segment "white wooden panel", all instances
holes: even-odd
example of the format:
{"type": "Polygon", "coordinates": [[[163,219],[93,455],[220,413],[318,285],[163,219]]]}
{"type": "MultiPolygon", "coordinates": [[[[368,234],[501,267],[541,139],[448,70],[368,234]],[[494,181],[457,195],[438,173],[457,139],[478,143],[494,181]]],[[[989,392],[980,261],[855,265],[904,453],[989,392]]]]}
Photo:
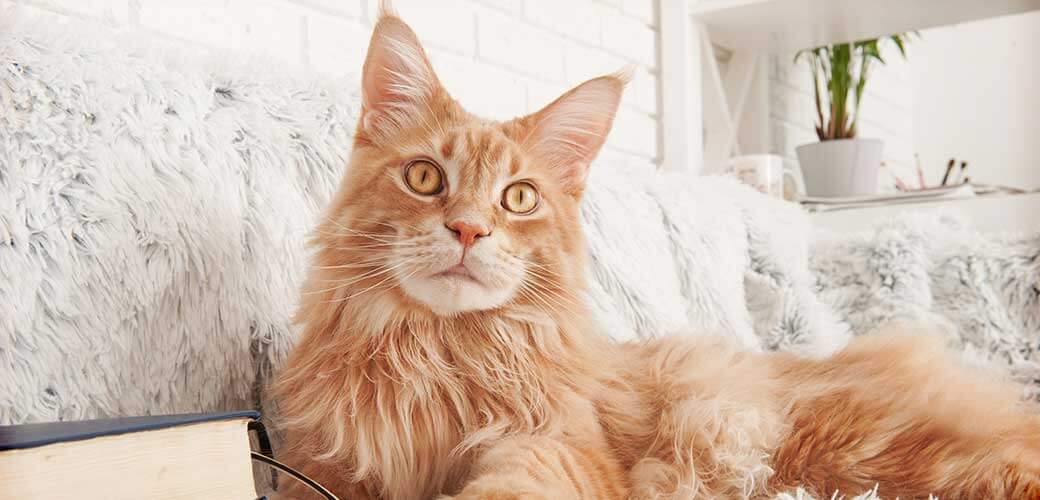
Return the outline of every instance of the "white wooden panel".
{"type": "Polygon", "coordinates": [[[700,171],[702,167],[703,136],[701,88],[701,52],[699,48],[700,38],[696,33],[697,27],[691,22],[688,2],[679,0],[673,1],[666,0],[659,3],[660,20],[661,93],[662,143],[662,167],[666,169],[700,171]]]}

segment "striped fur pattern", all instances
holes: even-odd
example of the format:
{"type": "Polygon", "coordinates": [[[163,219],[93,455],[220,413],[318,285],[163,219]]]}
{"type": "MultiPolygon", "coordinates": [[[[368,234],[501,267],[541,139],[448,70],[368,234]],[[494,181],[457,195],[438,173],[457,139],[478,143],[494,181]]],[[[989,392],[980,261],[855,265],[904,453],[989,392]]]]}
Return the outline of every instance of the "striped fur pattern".
{"type": "MultiPolygon", "coordinates": [[[[935,493],[948,498],[1040,498],[1040,424],[1035,414],[1015,405],[1014,388],[956,365],[931,338],[898,330],[857,340],[829,360],[808,360],[788,354],[750,353],[718,339],[675,338],[621,346],[594,332],[582,300],[585,247],[578,210],[588,166],[608,134],[624,83],[624,76],[607,76],[585,82],[535,114],[504,123],[486,121],[466,113],[440,86],[413,32],[385,9],[375,28],[363,77],[363,108],[348,171],[314,238],[316,254],[296,319],[305,332],[276,384],[286,460],[348,499],[683,498],[760,498],[801,486],[816,495],[877,489],[878,495],[914,497],[935,493]],[[417,159],[434,163],[443,177],[443,189],[427,196],[410,189],[403,173],[417,159]],[[510,213],[502,202],[504,188],[521,180],[537,188],[540,203],[529,214],[510,213]],[[464,240],[458,228],[481,228],[464,240]]],[[[303,497],[305,492],[288,490],[287,497],[303,497]]]]}

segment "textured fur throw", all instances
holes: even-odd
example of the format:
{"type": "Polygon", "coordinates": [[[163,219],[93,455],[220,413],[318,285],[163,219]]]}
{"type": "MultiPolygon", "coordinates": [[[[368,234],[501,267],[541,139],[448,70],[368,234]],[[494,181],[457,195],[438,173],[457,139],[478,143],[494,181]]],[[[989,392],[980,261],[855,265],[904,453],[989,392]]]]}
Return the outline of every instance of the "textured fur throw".
{"type": "Polygon", "coordinates": [[[159,51],[135,38],[62,27],[59,34],[27,19],[0,34],[0,424],[119,415],[185,412],[254,406],[268,371],[287,352],[293,340],[289,325],[306,259],[302,244],[317,212],[340,177],[354,122],[355,101],[342,84],[295,80],[276,73],[201,63],[181,52],[159,51]]]}
{"type": "Polygon", "coordinates": [[[860,334],[868,334],[878,326],[891,321],[921,321],[945,323],[953,344],[963,349],[967,357],[978,362],[1007,367],[1014,378],[1026,384],[1027,397],[1040,399],[1040,233],[995,235],[980,233],[953,213],[909,216],[879,224],[873,231],[849,237],[822,239],[814,245],[811,265],[818,297],[860,334]]]}
{"type": "MultiPolygon", "coordinates": [[[[27,20],[0,31],[0,424],[138,414],[183,412],[261,406],[266,382],[295,340],[289,323],[307,256],[303,242],[344,167],[356,111],[355,81],[330,81],[260,65],[225,66],[129,37],[65,26],[59,34],[27,20]]],[[[978,360],[1004,362],[1021,381],[1040,382],[1040,235],[985,238],[952,217],[911,217],[886,223],[870,233],[815,241],[808,220],[798,207],[765,197],[730,180],[618,169],[602,162],[594,166],[583,214],[591,248],[590,300],[604,330],[621,340],[655,335],[722,333],[753,349],[786,349],[821,355],[843,345],[852,331],[863,335],[888,320],[940,319],[949,325],[953,341],[978,360]]]]}

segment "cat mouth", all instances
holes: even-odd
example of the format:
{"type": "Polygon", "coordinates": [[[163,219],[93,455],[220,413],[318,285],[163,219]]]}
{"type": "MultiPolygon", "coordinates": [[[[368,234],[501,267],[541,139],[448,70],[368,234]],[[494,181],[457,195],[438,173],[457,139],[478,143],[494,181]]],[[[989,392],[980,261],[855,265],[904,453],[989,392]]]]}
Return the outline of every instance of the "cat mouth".
{"type": "Polygon", "coordinates": [[[506,303],[514,293],[517,285],[511,282],[499,283],[492,272],[482,272],[481,263],[476,263],[472,266],[466,266],[456,260],[446,268],[430,269],[430,273],[420,277],[414,277],[408,273],[400,283],[402,291],[411,298],[428,307],[434,314],[450,316],[465,312],[493,309],[506,303]]]}
{"type": "Polygon", "coordinates": [[[480,280],[463,264],[456,264],[450,268],[434,275],[434,277],[455,280],[472,282],[477,284],[481,284],[480,280]]]}

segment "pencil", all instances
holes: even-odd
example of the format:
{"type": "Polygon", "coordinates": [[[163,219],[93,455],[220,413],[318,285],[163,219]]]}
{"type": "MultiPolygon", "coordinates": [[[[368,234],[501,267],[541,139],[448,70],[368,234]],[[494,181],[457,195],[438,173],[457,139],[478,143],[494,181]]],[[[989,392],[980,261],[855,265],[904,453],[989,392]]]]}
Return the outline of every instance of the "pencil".
{"type": "Polygon", "coordinates": [[[945,186],[949,179],[951,173],[956,163],[955,159],[951,158],[948,163],[948,165],[942,180],[942,185],[945,186]]]}

